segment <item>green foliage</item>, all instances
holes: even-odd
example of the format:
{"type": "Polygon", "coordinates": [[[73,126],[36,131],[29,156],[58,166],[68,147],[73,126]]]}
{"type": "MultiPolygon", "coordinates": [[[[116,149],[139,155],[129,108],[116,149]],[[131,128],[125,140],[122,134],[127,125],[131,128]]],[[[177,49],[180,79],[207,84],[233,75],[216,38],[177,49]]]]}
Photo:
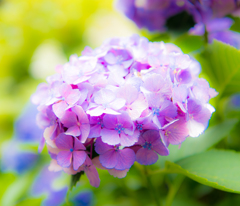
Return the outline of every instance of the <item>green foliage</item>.
{"type": "Polygon", "coordinates": [[[79,178],[85,173],[82,171],[76,174],[71,176],[70,189],[71,191],[73,187],[76,186],[77,182],[81,179],[79,178]]]}
{"type": "Polygon", "coordinates": [[[36,206],[40,206],[43,199],[44,198],[26,198],[28,199],[24,199],[24,200],[19,202],[19,203],[16,204],[16,206],[29,206],[27,205],[31,206],[29,205],[36,206]]]}
{"type": "Polygon", "coordinates": [[[202,36],[195,36],[191,35],[184,33],[186,34],[184,34],[180,36],[176,39],[175,39],[173,43],[177,45],[177,46],[181,48],[184,53],[188,53],[193,52],[202,48],[204,44],[204,40],[202,36]]]}
{"type": "Polygon", "coordinates": [[[240,193],[240,166],[239,162],[240,158],[240,154],[234,151],[222,150],[213,150],[194,155],[183,159],[175,163],[170,162],[166,162],[166,168],[168,172],[175,173],[179,173],[185,175],[190,178],[198,182],[224,191],[236,193],[240,193]]]}
{"type": "Polygon", "coordinates": [[[235,93],[240,92],[240,51],[233,47],[219,41],[214,40],[213,44],[208,45],[204,51],[200,54],[195,57],[199,60],[202,65],[203,72],[206,73],[213,83],[213,87],[219,92],[218,98],[231,95],[235,93]]]}

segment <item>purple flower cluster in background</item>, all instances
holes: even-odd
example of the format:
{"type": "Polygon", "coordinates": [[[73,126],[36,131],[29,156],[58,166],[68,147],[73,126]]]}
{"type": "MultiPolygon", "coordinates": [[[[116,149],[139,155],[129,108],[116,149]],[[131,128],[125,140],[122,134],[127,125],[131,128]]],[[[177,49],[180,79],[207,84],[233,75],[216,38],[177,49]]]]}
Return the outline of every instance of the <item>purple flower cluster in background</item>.
{"type": "Polygon", "coordinates": [[[123,178],[135,161],[145,165],[153,164],[158,160],[158,155],[165,156],[169,154],[168,144],[181,144],[188,136],[197,137],[205,130],[214,108],[207,102],[217,94],[215,90],[210,88],[206,80],[198,77],[200,70],[200,64],[187,55],[183,54],[179,48],[172,44],[156,43],[150,42],[145,38],[134,35],[128,38],[115,38],[106,42],[94,51],[87,46],[80,57],[73,55],[68,63],[57,67],[57,74],[47,78],[47,83],[40,84],[32,98],[33,103],[38,105],[37,123],[44,131],[43,135],[52,161],[49,167],[50,171],[58,171],[63,170],[70,174],[75,174],[81,171],[85,172],[92,186],[98,187],[100,182],[99,176],[96,167],[107,170],[112,176],[123,178]]]}
{"type": "Polygon", "coordinates": [[[37,126],[35,121],[38,111],[35,104],[28,103],[25,108],[21,115],[19,116],[14,125],[14,135],[12,140],[5,142],[1,151],[2,155],[1,168],[2,171],[8,171],[15,172],[18,174],[22,174],[33,168],[37,164],[38,160],[38,154],[30,150],[27,151],[20,148],[27,143],[30,144],[38,144],[42,136],[42,130],[37,126]]]}
{"type": "MultiPolygon", "coordinates": [[[[117,8],[122,12],[130,19],[136,23],[139,28],[146,28],[150,31],[155,31],[162,32],[166,30],[166,26],[167,22],[170,18],[183,12],[187,12],[188,14],[192,16],[195,26],[189,30],[190,34],[197,35],[204,35],[205,29],[208,34],[208,40],[210,44],[214,38],[224,42],[236,47],[236,48],[240,48],[240,34],[236,32],[230,31],[229,29],[233,23],[233,20],[224,16],[231,14],[231,15],[240,16],[240,0],[118,0],[117,4],[117,8]]],[[[185,23],[186,19],[179,20],[185,23]]]]}

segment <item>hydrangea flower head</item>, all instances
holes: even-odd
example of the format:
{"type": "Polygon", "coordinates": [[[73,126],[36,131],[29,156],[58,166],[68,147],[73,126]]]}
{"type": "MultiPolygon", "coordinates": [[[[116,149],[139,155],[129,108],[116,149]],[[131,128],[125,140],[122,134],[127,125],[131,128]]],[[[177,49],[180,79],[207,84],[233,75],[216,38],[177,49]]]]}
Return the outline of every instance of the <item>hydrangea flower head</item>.
{"type": "Polygon", "coordinates": [[[202,1],[196,0],[117,0],[117,8],[122,12],[140,28],[146,28],[152,32],[163,32],[167,29],[171,29],[172,26],[175,29],[184,30],[184,27],[189,26],[189,33],[193,35],[198,35],[202,36],[207,33],[209,44],[215,39],[229,44],[237,48],[240,48],[240,34],[229,30],[234,21],[225,15],[229,15],[240,16],[240,5],[239,1],[233,0],[206,0],[202,1]],[[174,24],[174,27],[170,24],[174,24]]]}
{"type": "Polygon", "coordinates": [[[100,181],[96,168],[108,170],[111,175],[121,178],[125,177],[127,173],[135,161],[145,165],[153,164],[158,160],[158,156],[165,156],[169,154],[168,144],[180,144],[189,136],[196,137],[203,133],[207,126],[213,110],[208,101],[217,94],[214,89],[210,88],[206,80],[198,78],[200,67],[199,63],[187,55],[183,54],[179,48],[174,45],[161,42],[151,43],[145,38],[134,35],[128,38],[117,38],[107,41],[100,47],[94,50],[86,47],[81,57],[74,56],[70,57],[70,62],[57,68],[57,74],[48,78],[46,84],[41,84],[32,98],[33,102],[38,105],[39,113],[37,117],[38,125],[44,129],[43,136],[52,160],[49,168],[52,172],[61,170],[73,175],[82,171],[86,174],[92,186],[99,187],[100,181]]]}

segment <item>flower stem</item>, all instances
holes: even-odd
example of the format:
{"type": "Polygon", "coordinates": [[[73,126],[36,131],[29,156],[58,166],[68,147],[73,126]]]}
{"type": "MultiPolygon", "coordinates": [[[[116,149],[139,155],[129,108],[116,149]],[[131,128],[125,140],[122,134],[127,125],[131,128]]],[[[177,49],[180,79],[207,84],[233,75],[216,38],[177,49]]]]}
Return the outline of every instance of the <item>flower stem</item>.
{"type": "Polygon", "coordinates": [[[174,184],[168,185],[170,186],[168,194],[166,198],[166,202],[165,206],[171,206],[174,198],[182,183],[185,177],[184,175],[178,175],[175,179],[173,183],[174,184]]]}
{"type": "Polygon", "coordinates": [[[159,200],[159,197],[151,181],[150,177],[148,173],[148,171],[146,167],[144,167],[144,173],[147,181],[148,187],[150,191],[150,192],[154,199],[157,206],[161,206],[161,204],[159,200]]]}

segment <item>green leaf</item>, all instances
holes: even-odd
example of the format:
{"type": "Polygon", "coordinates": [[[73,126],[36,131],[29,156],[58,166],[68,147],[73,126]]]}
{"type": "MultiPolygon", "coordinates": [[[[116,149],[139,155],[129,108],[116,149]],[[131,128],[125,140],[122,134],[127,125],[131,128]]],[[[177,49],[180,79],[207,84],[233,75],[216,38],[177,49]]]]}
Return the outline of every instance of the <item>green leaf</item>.
{"type": "Polygon", "coordinates": [[[159,163],[163,166],[165,161],[170,161],[174,162],[181,159],[197,153],[200,153],[208,149],[217,143],[222,139],[227,136],[234,127],[238,121],[237,119],[229,119],[217,125],[211,127],[206,130],[205,133],[196,138],[188,137],[182,144],[180,149],[178,145],[170,145],[169,148],[170,153],[169,156],[163,156],[159,158],[159,163]]]}
{"type": "Polygon", "coordinates": [[[20,176],[12,184],[8,186],[0,202],[0,205],[15,205],[16,202],[26,193],[28,189],[31,185],[34,179],[34,175],[33,175],[32,171],[20,176]]]}
{"type": "Polygon", "coordinates": [[[229,192],[236,193],[240,193],[240,153],[234,151],[220,150],[213,150],[194,155],[181,160],[176,163],[177,164],[170,162],[166,162],[166,170],[172,173],[177,173],[185,175],[190,178],[202,184],[218,189],[229,192]]]}
{"type": "Polygon", "coordinates": [[[216,40],[214,40],[213,44],[210,44],[200,55],[196,55],[197,60],[201,63],[203,71],[209,76],[210,80],[214,83],[214,87],[219,93],[218,98],[225,96],[229,96],[236,92],[240,92],[240,51],[233,47],[229,45],[216,40]]]}
{"type": "Polygon", "coordinates": [[[24,200],[19,202],[19,203],[16,204],[16,206],[25,206],[29,205],[30,206],[30,205],[35,206],[40,206],[42,201],[44,198],[28,198],[24,200]]]}
{"type": "Polygon", "coordinates": [[[85,173],[82,171],[76,174],[71,176],[70,189],[71,191],[73,187],[76,186],[77,183],[80,179],[81,175],[82,175],[85,173]]]}
{"type": "Polygon", "coordinates": [[[184,34],[182,35],[176,39],[173,43],[177,45],[177,46],[181,48],[181,50],[185,53],[189,53],[200,49],[204,44],[204,42],[202,36],[195,36],[187,34],[184,34]]]}

